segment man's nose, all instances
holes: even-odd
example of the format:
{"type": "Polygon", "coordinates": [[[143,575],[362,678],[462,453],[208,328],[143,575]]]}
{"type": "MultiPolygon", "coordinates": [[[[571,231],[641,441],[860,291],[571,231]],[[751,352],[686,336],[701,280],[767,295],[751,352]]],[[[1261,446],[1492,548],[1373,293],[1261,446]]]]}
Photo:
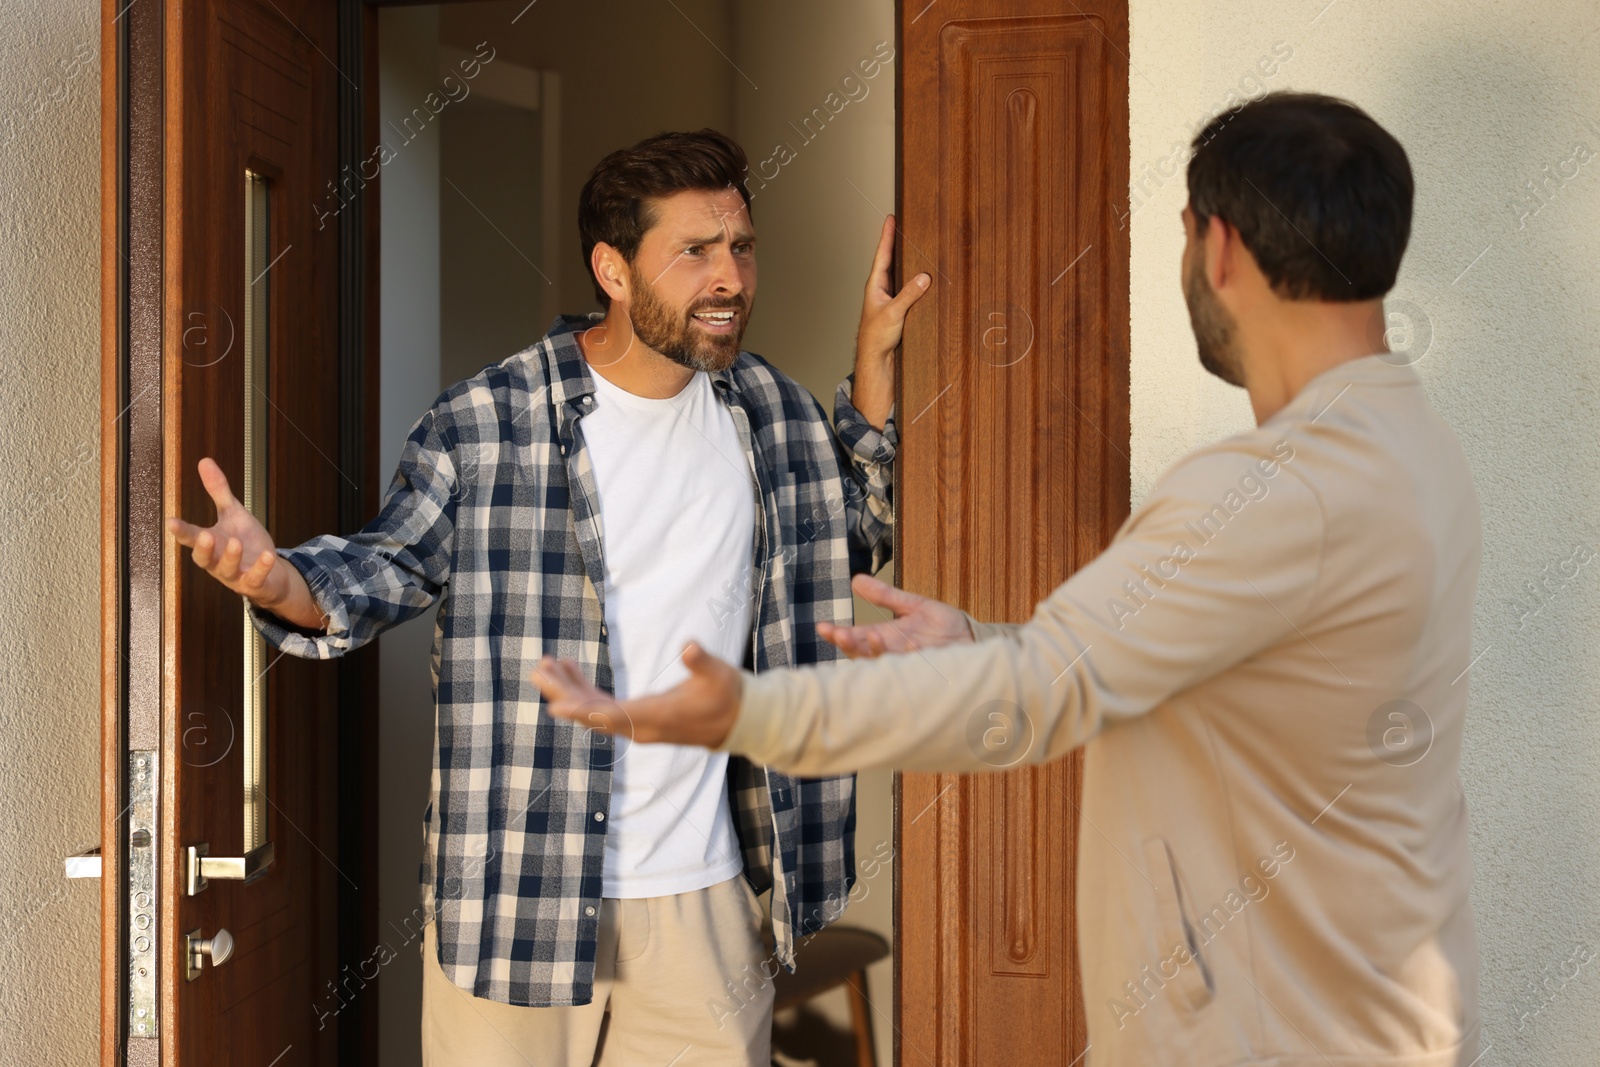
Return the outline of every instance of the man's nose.
{"type": "Polygon", "coordinates": [[[736,259],[731,252],[720,248],[713,258],[713,270],[708,287],[713,294],[724,297],[741,295],[745,287],[736,259]]]}

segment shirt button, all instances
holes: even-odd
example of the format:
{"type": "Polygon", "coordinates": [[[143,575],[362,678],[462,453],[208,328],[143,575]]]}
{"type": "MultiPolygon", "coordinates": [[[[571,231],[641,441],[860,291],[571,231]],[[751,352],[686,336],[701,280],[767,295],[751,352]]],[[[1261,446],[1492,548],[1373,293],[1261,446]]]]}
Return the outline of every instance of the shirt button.
{"type": "Polygon", "coordinates": [[[608,629],[606,624],[602,623],[600,628],[600,632],[602,636],[608,636],[608,629]]]}
{"type": "Polygon", "coordinates": [[[596,914],[596,909],[592,906],[587,906],[585,909],[585,914],[591,917],[596,914]]]}
{"type": "Polygon", "coordinates": [[[605,813],[597,811],[594,815],[595,821],[599,822],[603,822],[605,818],[605,813]]]}

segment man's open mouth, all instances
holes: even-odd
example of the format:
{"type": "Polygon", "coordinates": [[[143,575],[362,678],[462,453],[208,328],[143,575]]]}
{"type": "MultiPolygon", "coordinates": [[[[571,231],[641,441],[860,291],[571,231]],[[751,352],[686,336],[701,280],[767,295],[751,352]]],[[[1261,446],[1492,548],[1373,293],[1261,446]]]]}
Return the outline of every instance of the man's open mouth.
{"type": "Polygon", "coordinates": [[[737,309],[707,309],[693,313],[692,317],[703,324],[713,327],[731,327],[737,318],[737,309]]]}

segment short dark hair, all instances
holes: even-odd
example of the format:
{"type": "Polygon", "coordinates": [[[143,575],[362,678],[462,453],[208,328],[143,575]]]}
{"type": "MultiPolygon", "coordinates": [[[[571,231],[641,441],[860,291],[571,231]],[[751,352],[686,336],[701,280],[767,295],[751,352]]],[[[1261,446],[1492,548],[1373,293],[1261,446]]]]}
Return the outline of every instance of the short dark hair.
{"type": "MultiPolygon", "coordinates": [[[[748,168],[746,153],[736,141],[712,128],[691,132],[663,132],[605,156],[595,167],[580,193],[578,223],[585,263],[589,266],[594,245],[603,242],[615,247],[631,265],[644,234],[656,222],[652,201],[686,190],[718,190],[731,187],[739,192],[748,211],[751,197],[743,182],[748,168]]],[[[590,267],[591,280],[602,307],[609,307],[610,300],[590,267]]]]}
{"type": "Polygon", "coordinates": [[[1320,94],[1279,90],[1214,117],[1194,139],[1187,174],[1190,208],[1202,230],[1214,214],[1234,226],[1275,292],[1287,299],[1315,298],[1338,302],[1379,298],[1393,287],[1410,234],[1414,185],[1408,158],[1398,141],[1360,108],[1345,100],[1320,94]]]}

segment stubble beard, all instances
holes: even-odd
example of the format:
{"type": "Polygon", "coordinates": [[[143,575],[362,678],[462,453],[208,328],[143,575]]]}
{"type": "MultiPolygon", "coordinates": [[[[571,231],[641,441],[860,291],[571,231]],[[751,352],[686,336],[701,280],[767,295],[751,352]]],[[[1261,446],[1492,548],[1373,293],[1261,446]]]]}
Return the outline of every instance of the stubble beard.
{"type": "Polygon", "coordinates": [[[743,296],[721,301],[705,301],[680,312],[672,307],[631,267],[634,298],[628,312],[633,330],[641,342],[672,361],[691,370],[712,372],[726,370],[738,360],[742,338],[748,323],[748,309],[743,296]],[[695,326],[692,317],[694,312],[713,309],[731,309],[736,311],[737,331],[726,335],[711,334],[695,326]]]}
{"type": "Polygon", "coordinates": [[[1231,385],[1244,386],[1242,363],[1237,348],[1235,322],[1220,303],[1205,276],[1198,256],[1184,275],[1184,294],[1201,364],[1205,370],[1231,385]]]}

